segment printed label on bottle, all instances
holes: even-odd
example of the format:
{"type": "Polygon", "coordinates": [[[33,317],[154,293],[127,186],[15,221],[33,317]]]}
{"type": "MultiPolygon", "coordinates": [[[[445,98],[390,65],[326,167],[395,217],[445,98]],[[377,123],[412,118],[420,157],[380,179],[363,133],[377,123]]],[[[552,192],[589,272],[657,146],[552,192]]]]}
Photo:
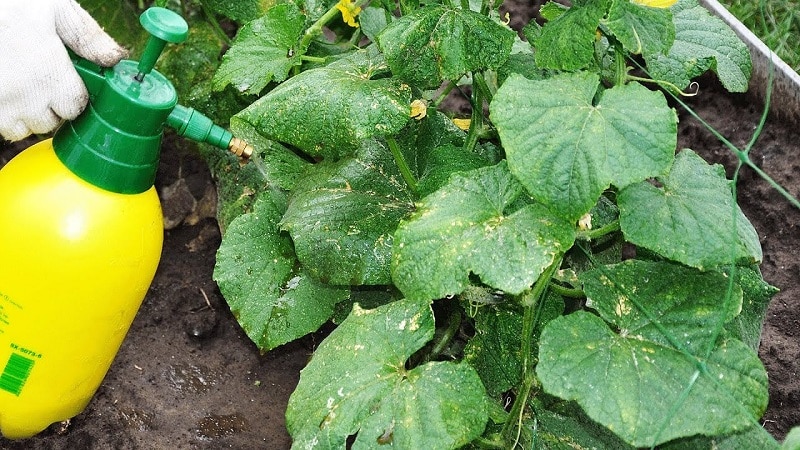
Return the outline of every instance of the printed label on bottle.
{"type": "Polygon", "coordinates": [[[10,319],[5,311],[4,306],[1,302],[0,305],[0,335],[4,335],[6,328],[8,328],[10,324],[10,319]]]}
{"type": "Polygon", "coordinates": [[[11,323],[11,313],[13,309],[21,310],[22,306],[15,302],[6,294],[0,291],[0,336],[4,334],[10,327],[11,323]]]}
{"type": "Polygon", "coordinates": [[[4,367],[2,374],[0,374],[0,390],[6,391],[16,396],[20,395],[25,384],[33,369],[36,360],[20,353],[13,352],[10,356],[4,367]]]}

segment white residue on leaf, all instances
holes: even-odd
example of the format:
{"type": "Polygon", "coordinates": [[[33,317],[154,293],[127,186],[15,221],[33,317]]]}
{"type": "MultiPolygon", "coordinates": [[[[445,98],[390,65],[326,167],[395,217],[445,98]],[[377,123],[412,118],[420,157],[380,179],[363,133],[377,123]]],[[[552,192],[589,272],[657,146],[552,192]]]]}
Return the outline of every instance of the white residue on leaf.
{"type": "Polygon", "coordinates": [[[310,441],[306,442],[305,449],[307,450],[311,450],[317,447],[319,443],[318,439],[315,435],[314,438],[310,441]]]}
{"type": "Polygon", "coordinates": [[[329,425],[335,419],[336,415],[336,414],[332,409],[326,416],[319,428],[323,428],[329,425]]]}
{"type": "Polygon", "coordinates": [[[354,316],[361,316],[365,315],[369,313],[369,312],[370,311],[360,307],[361,306],[357,303],[356,302],[353,306],[352,313],[354,316]]]}
{"type": "Polygon", "coordinates": [[[409,329],[411,331],[415,331],[419,329],[420,327],[419,321],[420,317],[420,314],[417,314],[411,319],[409,329]]]}
{"type": "Polygon", "coordinates": [[[617,316],[622,316],[630,314],[632,309],[629,301],[626,296],[620,296],[617,303],[615,307],[615,312],[617,316]]]}
{"type": "Polygon", "coordinates": [[[420,328],[419,320],[420,318],[420,314],[417,314],[409,319],[403,319],[398,325],[398,330],[405,330],[408,325],[408,331],[415,331],[420,328]]]}
{"type": "Polygon", "coordinates": [[[296,276],[292,278],[286,283],[286,290],[291,290],[297,288],[301,280],[301,276],[296,276]]]}
{"type": "MultiPolygon", "coordinates": [[[[328,244],[332,244],[331,245],[336,248],[337,251],[342,251],[342,248],[340,243],[338,239],[327,239],[324,241],[328,244]]],[[[327,229],[324,231],[328,231],[327,229]]]]}

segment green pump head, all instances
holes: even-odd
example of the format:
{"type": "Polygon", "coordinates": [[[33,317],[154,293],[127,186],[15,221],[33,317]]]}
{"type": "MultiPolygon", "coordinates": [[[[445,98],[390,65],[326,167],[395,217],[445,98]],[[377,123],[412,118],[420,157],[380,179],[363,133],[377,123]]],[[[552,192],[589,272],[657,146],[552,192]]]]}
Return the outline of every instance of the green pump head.
{"type": "Polygon", "coordinates": [[[182,136],[229,150],[245,160],[253,153],[251,147],[195,110],[178,105],[176,90],[169,80],[153,68],[166,43],[182,43],[188,37],[188,25],[181,16],[165,8],[153,7],[145,11],[140,18],[140,24],[151,34],[139,62],[124,60],[108,70],[76,57],[73,61],[90,94],[90,104],[79,117],[63,125],[55,134],[53,143],[56,153],[62,162],[79,177],[94,185],[113,192],[132,194],[144,192],[153,186],[159,159],[161,140],[165,124],[172,127],[182,136]]]}

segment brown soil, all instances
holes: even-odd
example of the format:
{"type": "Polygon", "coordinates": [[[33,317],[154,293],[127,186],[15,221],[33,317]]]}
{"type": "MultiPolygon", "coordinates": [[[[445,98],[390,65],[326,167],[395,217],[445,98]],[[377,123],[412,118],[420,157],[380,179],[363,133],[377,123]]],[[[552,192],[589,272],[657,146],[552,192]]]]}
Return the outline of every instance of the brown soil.
{"type": "MultiPolygon", "coordinates": [[[[66,427],[57,424],[35,438],[13,442],[0,438],[0,449],[220,449],[285,449],[291,444],[283,422],[286,403],[315,344],[314,335],[262,356],[240,329],[212,280],[215,252],[221,239],[214,219],[194,217],[195,225],[184,224],[167,231],[161,265],[151,288],[108,375],[89,406],[66,427]]],[[[760,234],[765,255],[762,269],[765,279],[782,290],[772,301],[765,325],[760,353],[770,377],[770,404],[763,420],[765,428],[781,439],[800,419],[800,262],[794,257],[800,254],[800,214],[749,169],[744,169],[739,186],[740,203],[760,234]]],[[[704,79],[700,95],[688,101],[698,113],[735,144],[743,147],[750,138],[759,119],[761,105],[750,102],[746,96],[722,94],[711,79],[704,79]]],[[[797,157],[800,138],[796,125],[770,120],[752,151],[752,159],[795,196],[800,196],[800,161],[797,157]]],[[[203,199],[211,179],[199,157],[189,151],[167,145],[157,185],[168,193],[163,200],[166,211],[186,210],[185,203],[203,199]]],[[[681,112],[680,142],[712,161],[724,163],[730,168],[735,159],[700,123],[681,112]]],[[[1,164],[26,145],[0,147],[1,164]]]]}

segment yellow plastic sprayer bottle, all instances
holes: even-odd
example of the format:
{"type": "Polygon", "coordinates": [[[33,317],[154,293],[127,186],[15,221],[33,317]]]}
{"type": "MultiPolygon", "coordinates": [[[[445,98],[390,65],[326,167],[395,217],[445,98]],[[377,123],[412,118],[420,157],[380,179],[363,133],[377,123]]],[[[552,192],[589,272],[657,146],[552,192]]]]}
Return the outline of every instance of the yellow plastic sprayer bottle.
{"type": "Polygon", "coordinates": [[[152,69],[166,42],[182,42],[188,34],[188,26],[180,16],[162,8],[151,8],[142,15],[141,23],[151,35],[140,62],[126,60],[106,71],[83,60],[74,61],[90,92],[90,104],[80,117],[63,125],[52,138],[26,149],[0,170],[0,433],[9,439],[28,438],[54,423],[74,417],[86,407],[105,375],[153,279],[161,252],[163,234],[161,208],[153,184],[158,163],[161,138],[165,124],[175,128],[179,134],[228,149],[245,158],[252,149],[196,111],[178,105],[174,87],[163,75],[152,69]]]}

